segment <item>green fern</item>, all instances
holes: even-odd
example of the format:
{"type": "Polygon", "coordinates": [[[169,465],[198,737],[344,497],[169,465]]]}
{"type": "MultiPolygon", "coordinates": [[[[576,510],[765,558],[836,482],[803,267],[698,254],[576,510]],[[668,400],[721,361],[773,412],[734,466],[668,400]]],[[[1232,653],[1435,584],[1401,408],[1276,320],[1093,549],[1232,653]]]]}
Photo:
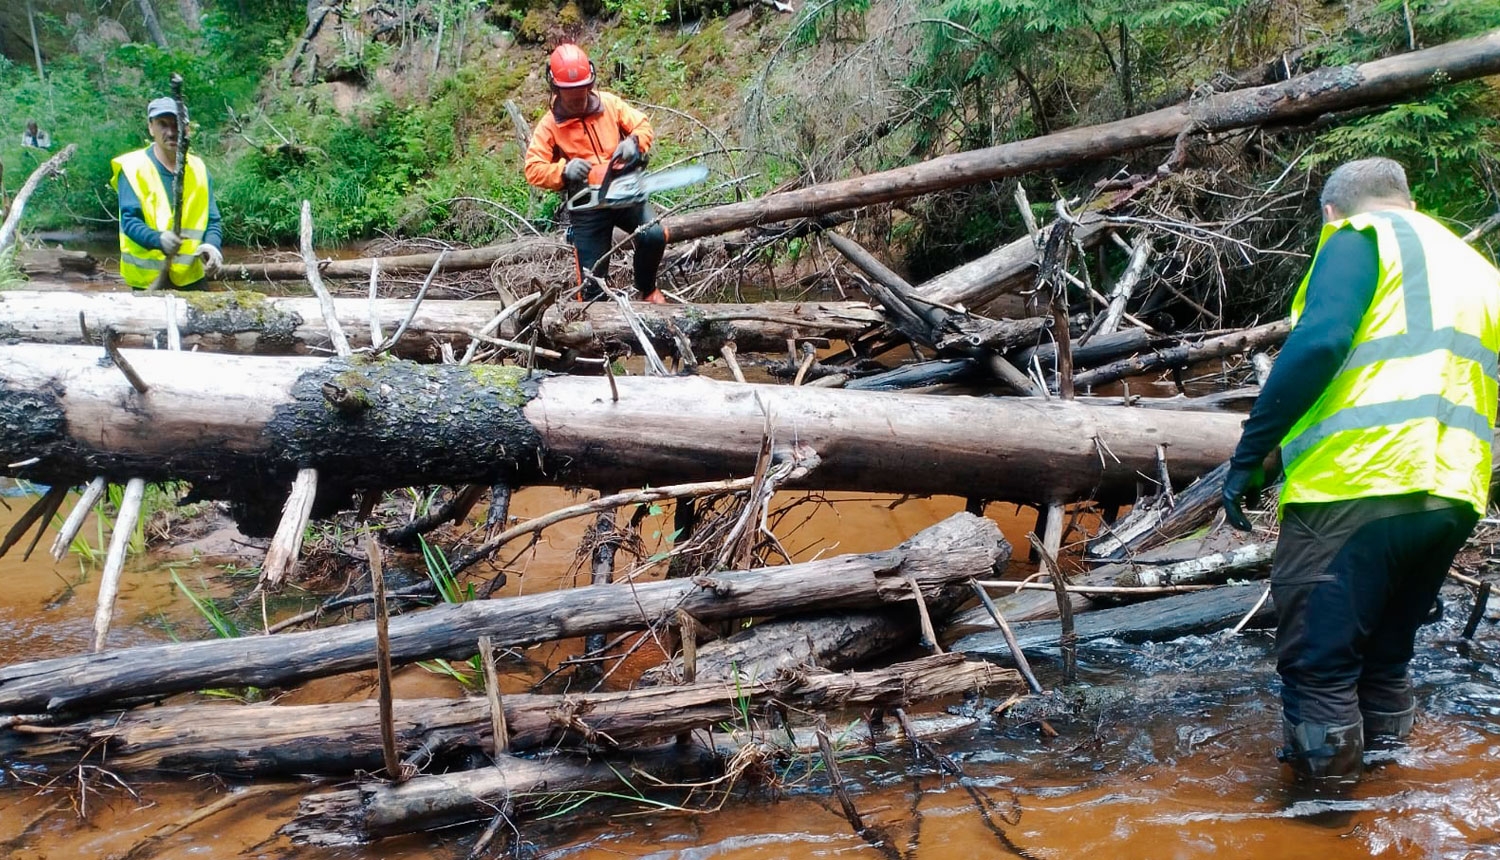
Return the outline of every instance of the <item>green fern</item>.
{"type": "Polygon", "coordinates": [[[1341,162],[1378,155],[1393,158],[1406,166],[1413,193],[1420,207],[1460,221],[1485,217],[1495,206],[1486,178],[1500,162],[1500,121],[1496,121],[1497,100],[1485,84],[1475,83],[1444,88],[1419,102],[1399,104],[1320,134],[1316,149],[1303,160],[1306,167],[1327,171],[1341,162]]]}

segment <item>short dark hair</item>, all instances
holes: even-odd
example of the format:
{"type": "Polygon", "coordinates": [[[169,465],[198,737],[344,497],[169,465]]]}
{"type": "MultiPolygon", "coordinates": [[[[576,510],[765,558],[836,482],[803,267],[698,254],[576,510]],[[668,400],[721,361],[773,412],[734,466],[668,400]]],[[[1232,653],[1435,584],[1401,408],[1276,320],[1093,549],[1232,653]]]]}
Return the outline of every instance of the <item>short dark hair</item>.
{"type": "Polygon", "coordinates": [[[1388,158],[1377,157],[1348,162],[1336,168],[1326,181],[1321,194],[1320,204],[1330,206],[1343,215],[1357,214],[1371,201],[1398,201],[1411,202],[1411,196],[1405,171],[1401,164],[1388,158]]]}

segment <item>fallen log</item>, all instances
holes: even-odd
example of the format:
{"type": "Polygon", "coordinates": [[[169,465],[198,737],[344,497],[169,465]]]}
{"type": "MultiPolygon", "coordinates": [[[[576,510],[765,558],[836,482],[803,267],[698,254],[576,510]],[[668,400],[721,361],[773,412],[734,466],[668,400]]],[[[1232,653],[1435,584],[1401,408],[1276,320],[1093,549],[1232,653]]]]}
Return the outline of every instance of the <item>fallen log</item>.
{"type": "Polygon", "coordinates": [[[1143,564],[1137,561],[1125,565],[1128,569],[1121,572],[1114,578],[1117,585],[1124,587],[1151,587],[1211,583],[1220,584],[1231,578],[1251,578],[1266,573],[1271,563],[1275,542],[1251,542],[1229,549],[1167,564],[1143,564]]]}
{"type": "Polygon", "coordinates": [[[43,179],[62,173],[61,167],[77,152],[77,144],[69,144],[59,152],[37,167],[30,175],[15,195],[0,227],[0,253],[5,253],[15,241],[24,207],[43,179]]]}
{"type": "MultiPolygon", "coordinates": [[[[1323,68],[1279,83],[1209,95],[1135,117],[936,158],[914,165],[666,217],[662,220],[671,241],[677,242],[919,196],[925,194],[1116,155],[1173,140],[1186,133],[1210,133],[1270,123],[1287,123],[1353,108],[1395,102],[1443,85],[1500,73],[1500,32],[1357,65],[1323,68]]],[[[554,240],[524,240],[507,244],[449,253],[442,270],[486,268],[498,261],[533,252],[544,241],[552,242],[551,254],[567,253],[567,248],[554,240]]],[[[302,267],[229,266],[224,279],[281,277],[302,278],[302,267]]],[[[381,271],[426,272],[438,260],[436,253],[382,258],[381,271]]],[[[370,259],[332,262],[323,268],[324,277],[365,277],[370,273],[370,259]]],[[[953,277],[954,288],[928,294],[947,303],[960,302],[968,275],[953,277]]],[[[970,272],[989,271],[993,261],[970,272]]]]}
{"type": "MultiPolygon", "coordinates": [[[[425,275],[442,259],[438,272],[466,271],[489,268],[494,265],[516,265],[564,259],[574,254],[573,248],[558,237],[538,236],[479,248],[342,260],[320,261],[319,272],[322,277],[332,279],[368,279],[373,262],[378,262],[382,275],[425,275]]],[[[290,262],[229,264],[221,268],[214,280],[221,282],[244,282],[306,279],[306,265],[300,260],[290,262]]]]}
{"type": "Polygon", "coordinates": [[[1291,328],[1290,321],[1284,320],[1220,336],[1155,351],[1075,374],[1073,379],[1075,387],[1084,388],[1116,381],[1128,377],[1169,368],[1182,369],[1198,362],[1276,345],[1284,341],[1291,328]]]}
{"type": "Polygon", "coordinates": [[[923,163],[669,217],[663,221],[673,242],[745,227],[807,217],[914,197],[919,195],[1130,152],[1189,133],[1209,133],[1269,123],[1284,123],[1363,106],[1394,102],[1448,83],[1473,79],[1500,72],[1500,31],[1358,65],[1324,68],[1282,82],[1254,88],[1212,94],[1168,108],[1109,123],[1071,129],[1049,135],[931,159],[923,163]]]}
{"type": "MultiPolygon", "coordinates": [[[[1073,621],[1078,643],[1108,637],[1128,643],[1169,640],[1183,636],[1227,629],[1256,606],[1263,593],[1263,586],[1226,586],[1185,594],[1169,596],[1134,604],[1081,613],[1073,621]]],[[[1060,623],[1050,620],[1039,620],[1011,624],[1019,646],[1028,655],[1050,653],[1056,649],[1061,633],[1060,623]]],[[[1001,661],[1010,659],[1010,649],[1000,631],[986,631],[966,636],[954,643],[953,650],[972,656],[1001,661]]],[[[1264,626],[1273,618],[1273,609],[1268,601],[1256,611],[1251,625],[1264,626]]]]}
{"type": "MultiPolygon", "coordinates": [[[[439,606],[390,620],[390,652],[393,665],[435,657],[466,659],[474,654],[479,636],[489,635],[496,647],[513,647],[594,634],[646,628],[682,610],[703,621],[774,615],[816,608],[857,610],[913,600],[910,579],[931,597],[945,584],[988,573],[1010,555],[1008,546],[992,521],[957,513],[892,550],[777,567],[658,582],[583,587],[563,591],[439,606]]],[[[153,697],[210,687],[239,686],[272,687],[375,666],[375,631],[373,621],[299,633],[125,648],[86,657],[66,657],[0,667],[0,714],[82,710],[125,698],[153,697]]]]}
{"type": "Polygon", "coordinates": [[[1100,534],[1088,543],[1086,554],[1090,562],[1123,561],[1133,554],[1159,546],[1197,529],[1215,517],[1221,506],[1221,491],[1230,466],[1227,461],[1199,477],[1177,494],[1163,493],[1153,499],[1137,504],[1128,516],[1101,528],[1100,534]]]}
{"type": "MultiPolygon", "coordinates": [[[[371,701],[293,706],[266,704],[239,706],[216,703],[137,709],[60,725],[37,725],[21,721],[0,732],[0,759],[69,767],[96,760],[117,772],[148,771],[245,776],[310,773],[346,776],[383,766],[377,702],[371,701]]],[[[1018,685],[1016,673],[983,662],[965,661],[961,654],[944,654],[857,674],[786,672],[728,684],[717,682],[612,692],[559,695],[507,694],[503,702],[511,752],[581,745],[611,747],[673,737],[680,732],[732,722],[774,700],[800,710],[874,706],[899,707],[981,689],[1018,685]]],[[[404,755],[422,746],[441,746],[445,753],[488,752],[491,742],[489,705],[485,696],[468,698],[396,700],[394,718],[398,747],[404,755]]]]}
{"type": "MultiPolygon", "coordinates": [[[[114,328],[124,348],[165,344],[169,312],[177,321],[184,349],[229,353],[324,355],[332,351],[327,325],[315,298],[278,298],[251,291],[153,294],[94,292],[15,291],[0,292],[0,337],[55,344],[80,343],[79,314],[93,331],[114,328]]],[[[861,302],[778,302],[757,304],[660,305],[632,304],[657,350],[670,354],[677,346],[673,328],[687,338],[696,354],[714,354],[731,339],[741,351],[781,352],[790,337],[850,338],[883,323],[883,315],[861,302]]],[[[459,353],[506,306],[496,301],[428,301],[418,306],[402,340],[393,351],[400,356],[435,362],[445,342],[459,353]]],[[[635,343],[635,336],[620,308],[614,302],[550,306],[543,315],[540,344],[598,356],[607,342],[635,343]]],[[[370,347],[369,319],[374,316],[390,327],[407,316],[413,304],[408,300],[333,299],[339,323],[354,348],[370,347]]],[[[494,338],[516,339],[520,314],[502,321],[494,338]]]]}
{"type": "MultiPolygon", "coordinates": [[[[1019,292],[1034,285],[1037,267],[1041,259],[1041,245],[1028,235],[1000,247],[992,252],[926,281],[915,289],[924,297],[947,305],[968,307],[976,310],[1004,294],[1019,292]]],[[[1106,217],[1095,213],[1087,213],[1079,217],[1072,237],[1087,249],[1102,240],[1109,225],[1106,217]]],[[[1045,240],[1046,230],[1040,235],[1045,240]]]]}
{"type": "MultiPolygon", "coordinates": [[[[915,644],[924,637],[918,610],[913,606],[872,611],[827,613],[777,618],[764,621],[726,638],[696,647],[694,677],[715,681],[756,680],[798,671],[800,667],[813,666],[836,670],[865,665],[881,655],[915,644]]],[[[941,627],[969,594],[965,587],[948,587],[926,602],[931,623],[941,627]]],[[[673,683],[684,675],[683,658],[675,658],[642,674],[642,685],[673,683]]],[[[942,533],[931,528],[911,538],[914,543],[945,539],[942,533]]],[[[997,565],[1003,566],[1010,559],[1011,549],[1007,541],[997,565]]],[[[938,643],[924,643],[931,648],[938,643]]]]}
{"type": "Polygon", "coordinates": [[[67,250],[62,248],[23,248],[17,250],[15,262],[22,273],[30,279],[41,278],[79,278],[92,279],[98,277],[98,261],[86,251],[67,250]]]}
{"type": "Polygon", "coordinates": [[[673,744],[634,752],[608,760],[591,760],[563,754],[529,760],[506,754],[494,755],[491,766],[458,772],[419,776],[398,784],[369,783],[356,788],[312,794],[301,800],[296,817],[277,831],[299,845],[342,846],[364,844],[388,836],[491,819],[507,801],[520,808],[534,808],[563,793],[597,790],[636,795],[642,789],[631,778],[648,785],[657,780],[703,781],[719,775],[723,763],[716,751],[695,745],[673,744]]]}
{"type": "Polygon", "coordinates": [[[354,492],[429,485],[556,483],[569,486],[632,487],[724,479],[753,473],[768,419],[778,443],[809,446],[823,462],[795,487],[923,494],[952,494],[1031,503],[1085,498],[1132,500],[1139,473],[1154,473],[1158,446],[1170,446],[1174,474],[1193,476],[1227,459],[1241,429],[1235,415],[1103,407],[1030,399],[943,397],[724,383],[698,378],[527,377],[522,368],[414,364],[395,360],[274,358],[124,350],[150,391],[140,395],[115,367],[100,366],[96,349],[23,344],[0,347],[0,473],[48,484],[82,484],[94,478],[191,481],[199,498],[228,499],[243,532],[267,535],[280,517],[286,487],[304,467],[320,470],[315,517],[350,505],[354,492]]]}
{"type": "Polygon", "coordinates": [[[980,381],[988,379],[988,375],[981,372],[975,359],[939,359],[902,365],[889,370],[847,381],[843,386],[846,390],[879,391],[898,391],[946,383],[980,381]]]}
{"type": "MultiPolygon", "coordinates": [[[[1254,541],[1226,528],[1212,530],[1204,537],[1181,540],[1141,552],[1128,561],[1106,564],[1071,578],[1068,586],[1094,587],[1114,584],[1130,588],[1155,587],[1206,582],[1220,582],[1237,577],[1253,577],[1263,572],[1270,559],[1271,545],[1254,541]]],[[[1055,595],[1044,591],[1018,589],[1009,594],[999,594],[993,600],[1008,621],[1031,621],[1056,618],[1059,610],[1055,595]]],[[[955,639],[977,632],[997,629],[983,606],[965,610],[954,617],[944,629],[945,639],[955,639]]],[[[1099,607],[1146,599],[1159,599],[1159,595],[1106,594],[1069,592],[1073,612],[1096,611],[1099,607]]]]}
{"type": "MultiPolygon", "coordinates": [[[[351,789],[309,795],[299,805],[296,817],[277,831],[295,843],[334,846],[362,844],[386,837],[444,826],[489,820],[507,800],[522,808],[534,808],[575,792],[613,788],[620,794],[639,796],[652,777],[697,782],[685,769],[706,770],[710,760],[719,764],[746,753],[762,760],[817,750],[816,741],[804,730],[797,730],[785,744],[780,732],[715,734],[715,739],[725,739],[710,751],[700,746],[679,744],[636,752],[627,759],[585,764],[564,755],[536,761],[500,755],[494,767],[416,778],[399,785],[369,784],[351,789]],[[647,774],[647,779],[632,783],[626,775],[647,774]]],[[[971,728],[977,721],[972,718],[942,715],[916,718],[908,721],[917,737],[870,731],[869,724],[861,720],[840,734],[841,743],[866,748],[932,738],[971,728]]]]}

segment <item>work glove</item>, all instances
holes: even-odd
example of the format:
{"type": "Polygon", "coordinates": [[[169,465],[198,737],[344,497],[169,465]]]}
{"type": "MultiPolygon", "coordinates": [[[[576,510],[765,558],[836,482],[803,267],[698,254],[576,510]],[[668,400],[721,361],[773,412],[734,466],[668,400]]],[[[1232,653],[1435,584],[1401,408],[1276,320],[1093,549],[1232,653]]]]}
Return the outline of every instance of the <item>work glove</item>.
{"type": "Polygon", "coordinates": [[[1222,504],[1229,524],[1237,529],[1248,532],[1252,530],[1252,525],[1243,510],[1243,505],[1257,506],[1259,502],[1259,495],[1265,484],[1264,469],[1260,464],[1250,468],[1232,467],[1226,476],[1221,493],[1222,504]]]}
{"type": "Polygon", "coordinates": [[[174,232],[170,231],[161,231],[159,235],[159,241],[163,252],[169,258],[175,256],[180,248],[183,240],[174,232]]]}
{"type": "Polygon", "coordinates": [[[611,161],[618,161],[624,169],[636,166],[640,161],[641,153],[637,139],[633,134],[620,141],[612,155],[611,161]]]}
{"type": "Polygon", "coordinates": [[[568,161],[563,171],[563,178],[566,184],[570,186],[582,185],[587,182],[591,167],[589,160],[579,158],[574,158],[568,161]]]}
{"type": "Polygon", "coordinates": [[[194,254],[203,260],[206,273],[216,273],[223,265],[223,255],[219,248],[211,244],[200,244],[194,254]]]}

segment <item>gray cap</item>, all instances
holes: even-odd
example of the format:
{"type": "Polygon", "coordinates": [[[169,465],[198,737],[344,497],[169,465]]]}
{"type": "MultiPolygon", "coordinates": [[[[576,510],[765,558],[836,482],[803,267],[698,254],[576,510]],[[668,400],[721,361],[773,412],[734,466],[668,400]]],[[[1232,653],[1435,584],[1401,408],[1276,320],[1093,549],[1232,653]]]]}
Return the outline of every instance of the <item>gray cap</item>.
{"type": "Polygon", "coordinates": [[[176,116],[177,110],[176,103],[171,97],[161,97],[151,100],[148,106],[148,121],[159,116],[170,115],[176,116]]]}

